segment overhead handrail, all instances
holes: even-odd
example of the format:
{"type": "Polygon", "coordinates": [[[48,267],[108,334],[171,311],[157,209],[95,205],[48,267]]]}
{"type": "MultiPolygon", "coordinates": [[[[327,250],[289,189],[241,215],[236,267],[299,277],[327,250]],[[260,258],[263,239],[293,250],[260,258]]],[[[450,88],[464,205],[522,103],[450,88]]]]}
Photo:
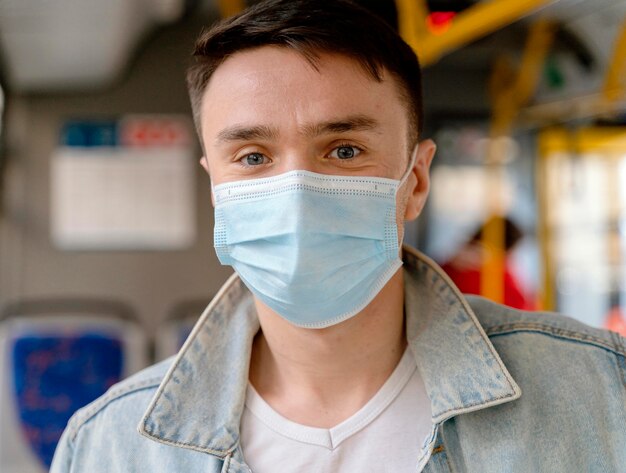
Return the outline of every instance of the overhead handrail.
{"type": "Polygon", "coordinates": [[[462,47],[488,34],[498,30],[546,6],[560,0],[494,0],[481,2],[462,11],[455,17],[450,26],[444,33],[435,35],[429,32],[426,26],[426,21],[429,11],[426,0],[395,0],[399,19],[399,31],[403,38],[416,52],[423,66],[428,66],[437,62],[440,58],[454,50],[462,47]]]}
{"type": "Polygon", "coordinates": [[[624,112],[626,108],[626,18],[625,18],[618,33],[603,83],[602,89],[597,92],[545,103],[536,104],[526,107],[520,111],[516,126],[523,128],[538,128],[562,123],[567,121],[594,118],[604,116],[609,116],[624,112]]]}

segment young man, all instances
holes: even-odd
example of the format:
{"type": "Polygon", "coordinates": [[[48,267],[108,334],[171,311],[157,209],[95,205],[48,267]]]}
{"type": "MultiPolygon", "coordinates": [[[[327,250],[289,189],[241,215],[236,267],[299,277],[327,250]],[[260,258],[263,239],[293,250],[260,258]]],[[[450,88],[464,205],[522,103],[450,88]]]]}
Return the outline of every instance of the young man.
{"type": "Polygon", "coordinates": [[[479,298],[464,298],[435,263],[410,248],[400,251],[404,222],[415,219],[423,208],[429,187],[428,169],[436,148],[430,140],[418,141],[422,121],[419,65],[412,51],[386,24],[344,0],[270,0],[213,27],[199,38],[188,80],[194,113],[204,151],[202,164],[211,177],[215,215],[215,248],[222,263],[232,265],[236,272],[208,307],[178,356],[127,379],[71,419],[58,449],[51,472],[274,472],[609,472],[626,471],[626,340],[557,315],[516,312],[479,298]]]}

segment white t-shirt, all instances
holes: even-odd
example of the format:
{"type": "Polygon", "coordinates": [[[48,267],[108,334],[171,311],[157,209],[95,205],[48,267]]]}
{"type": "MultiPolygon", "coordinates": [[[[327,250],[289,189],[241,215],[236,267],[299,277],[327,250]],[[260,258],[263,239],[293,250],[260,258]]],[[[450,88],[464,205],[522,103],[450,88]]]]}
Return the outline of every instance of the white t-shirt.
{"type": "Polygon", "coordinates": [[[391,376],[369,402],[351,417],[330,429],[318,428],[298,424],[283,417],[268,405],[249,383],[247,393],[246,404],[241,423],[241,441],[244,458],[254,473],[356,473],[376,472],[416,473],[417,462],[423,451],[423,446],[432,429],[430,401],[412,355],[408,348],[391,376]]]}

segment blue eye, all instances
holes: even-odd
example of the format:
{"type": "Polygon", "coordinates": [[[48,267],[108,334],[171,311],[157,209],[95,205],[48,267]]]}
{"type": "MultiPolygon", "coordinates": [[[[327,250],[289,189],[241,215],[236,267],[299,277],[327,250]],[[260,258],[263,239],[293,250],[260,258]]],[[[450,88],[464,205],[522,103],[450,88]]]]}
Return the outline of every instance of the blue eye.
{"type": "Polygon", "coordinates": [[[266,157],[260,153],[251,153],[240,159],[241,163],[245,166],[256,166],[261,165],[266,163],[266,157]]]}
{"type": "Polygon", "coordinates": [[[330,156],[341,160],[346,160],[351,159],[357,156],[361,153],[360,149],[354,146],[346,145],[342,145],[334,149],[330,154],[330,156]]]}

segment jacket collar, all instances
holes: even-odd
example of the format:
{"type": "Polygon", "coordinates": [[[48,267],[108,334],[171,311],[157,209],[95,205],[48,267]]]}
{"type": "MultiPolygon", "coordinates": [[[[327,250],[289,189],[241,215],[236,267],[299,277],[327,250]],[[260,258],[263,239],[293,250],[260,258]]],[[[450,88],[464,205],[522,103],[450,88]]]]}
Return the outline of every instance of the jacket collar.
{"type": "Polygon", "coordinates": [[[439,266],[424,255],[406,246],[404,250],[405,274],[405,305],[407,338],[429,395],[433,422],[438,424],[451,417],[515,400],[521,396],[521,391],[503,363],[465,298],[439,266]]]}
{"type": "MultiPolygon", "coordinates": [[[[165,376],[137,429],[142,435],[163,443],[209,453],[223,458],[232,456],[239,457],[239,425],[244,406],[252,341],[259,328],[252,296],[237,276],[232,275],[203,314],[165,376]]],[[[504,365],[465,299],[443,271],[430,259],[413,249],[404,247],[406,329],[408,341],[430,397],[433,423],[439,423],[453,416],[489,407],[519,398],[521,391],[504,365]]]]}

